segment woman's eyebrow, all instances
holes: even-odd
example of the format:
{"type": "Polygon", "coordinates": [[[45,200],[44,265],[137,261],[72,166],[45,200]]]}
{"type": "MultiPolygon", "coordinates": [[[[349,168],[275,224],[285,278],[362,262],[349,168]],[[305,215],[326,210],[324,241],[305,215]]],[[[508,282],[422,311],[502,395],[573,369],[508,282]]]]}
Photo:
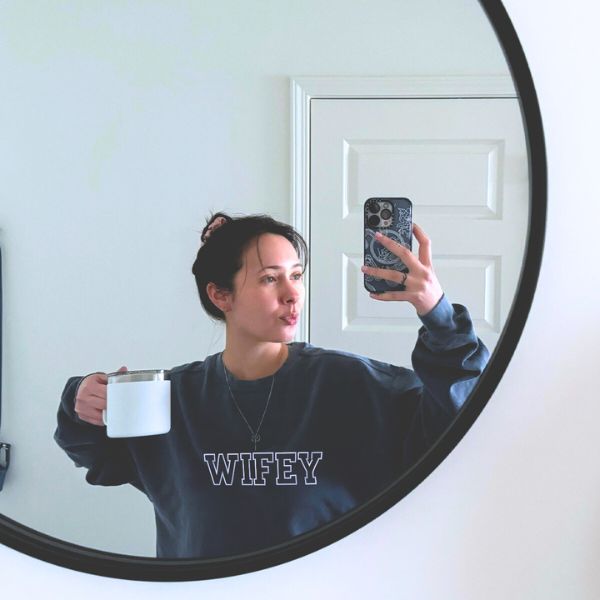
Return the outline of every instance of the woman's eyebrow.
{"type": "MultiPolygon", "coordinates": [[[[258,271],[259,273],[263,271],[269,269],[278,270],[282,270],[285,268],[284,267],[277,265],[273,265],[269,266],[266,266],[261,269],[258,271]]],[[[296,263],[290,268],[294,268],[300,267],[304,266],[300,263],[296,263]]]]}

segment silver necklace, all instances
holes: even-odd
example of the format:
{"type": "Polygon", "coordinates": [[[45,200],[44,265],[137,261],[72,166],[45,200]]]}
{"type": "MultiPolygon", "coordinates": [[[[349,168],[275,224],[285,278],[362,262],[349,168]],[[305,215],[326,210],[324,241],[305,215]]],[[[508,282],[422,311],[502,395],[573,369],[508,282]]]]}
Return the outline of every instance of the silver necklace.
{"type": "Polygon", "coordinates": [[[251,434],[250,440],[254,445],[254,451],[256,451],[258,442],[262,441],[259,432],[267,411],[273,388],[275,379],[275,374],[273,375],[270,389],[264,409],[264,410],[255,432],[252,428],[237,402],[231,389],[227,374],[227,370],[224,364],[223,358],[221,353],[221,358],[223,365],[224,373],[230,395],[234,404],[240,415],[246,424],[251,434]]]}

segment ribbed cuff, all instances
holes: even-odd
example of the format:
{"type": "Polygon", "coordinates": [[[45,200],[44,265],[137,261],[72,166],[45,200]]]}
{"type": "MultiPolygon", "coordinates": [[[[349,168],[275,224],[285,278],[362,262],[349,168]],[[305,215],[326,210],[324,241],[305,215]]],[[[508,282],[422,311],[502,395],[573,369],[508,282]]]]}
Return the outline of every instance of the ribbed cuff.
{"type": "Polygon", "coordinates": [[[454,323],[453,319],[454,313],[454,308],[444,293],[434,308],[424,315],[418,317],[428,331],[432,332],[454,329],[454,323]]]}

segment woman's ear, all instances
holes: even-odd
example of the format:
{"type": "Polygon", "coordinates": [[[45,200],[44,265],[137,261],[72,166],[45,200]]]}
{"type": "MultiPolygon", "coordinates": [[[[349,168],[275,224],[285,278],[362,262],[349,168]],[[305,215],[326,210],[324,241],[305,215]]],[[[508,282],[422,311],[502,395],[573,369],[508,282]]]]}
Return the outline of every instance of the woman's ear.
{"type": "Polygon", "coordinates": [[[206,289],[207,294],[212,303],[220,310],[224,313],[229,312],[231,309],[232,292],[218,287],[216,284],[211,282],[207,284],[206,289]]]}

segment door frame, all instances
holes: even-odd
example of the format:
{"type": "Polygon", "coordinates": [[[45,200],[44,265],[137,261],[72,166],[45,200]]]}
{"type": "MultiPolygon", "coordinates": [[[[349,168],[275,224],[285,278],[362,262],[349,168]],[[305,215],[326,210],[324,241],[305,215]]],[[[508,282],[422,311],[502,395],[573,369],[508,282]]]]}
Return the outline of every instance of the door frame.
{"type": "MultiPolygon", "coordinates": [[[[312,99],[402,99],[497,98],[518,98],[511,75],[493,75],[485,76],[473,75],[469,76],[416,76],[394,77],[294,77],[290,78],[291,120],[291,225],[305,238],[310,250],[311,242],[310,219],[310,112],[312,99]]],[[[310,267],[305,278],[306,302],[299,320],[296,336],[297,341],[310,342],[310,267]]]]}

